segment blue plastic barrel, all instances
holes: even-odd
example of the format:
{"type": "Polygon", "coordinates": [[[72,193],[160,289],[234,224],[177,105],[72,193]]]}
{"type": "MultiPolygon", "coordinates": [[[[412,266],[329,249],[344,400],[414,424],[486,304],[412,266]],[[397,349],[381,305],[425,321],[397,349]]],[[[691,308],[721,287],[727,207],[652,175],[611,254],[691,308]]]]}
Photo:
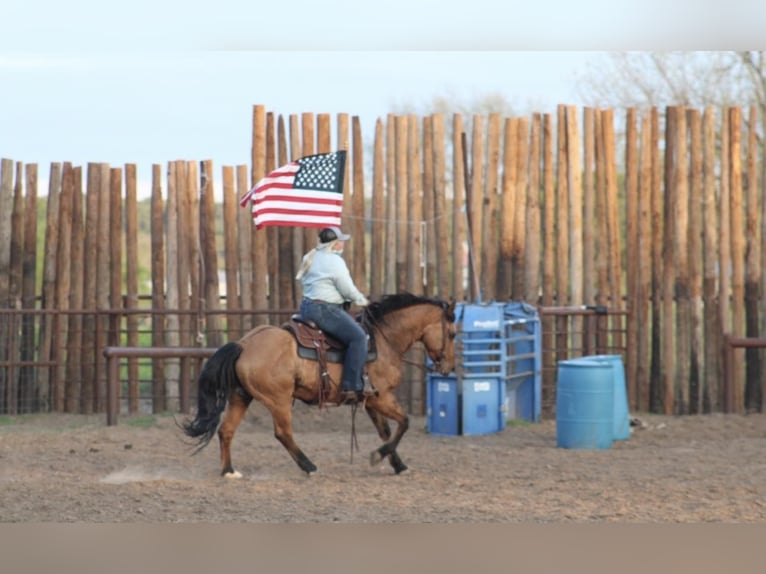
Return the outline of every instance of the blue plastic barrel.
{"type": "Polygon", "coordinates": [[[590,355],[582,358],[589,360],[600,360],[610,362],[613,368],[614,396],[614,419],[613,436],[614,440],[627,440],[631,433],[629,412],[627,396],[625,370],[622,358],[618,353],[613,355],[590,355]]]}
{"type": "Polygon", "coordinates": [[[574,449],[604,449],[611,448],[613,440],[613,422],[614,398],[613,365],[607,361],[578,359],[559,361],[556,395],[556,413],[557,447],[574,449]]]}

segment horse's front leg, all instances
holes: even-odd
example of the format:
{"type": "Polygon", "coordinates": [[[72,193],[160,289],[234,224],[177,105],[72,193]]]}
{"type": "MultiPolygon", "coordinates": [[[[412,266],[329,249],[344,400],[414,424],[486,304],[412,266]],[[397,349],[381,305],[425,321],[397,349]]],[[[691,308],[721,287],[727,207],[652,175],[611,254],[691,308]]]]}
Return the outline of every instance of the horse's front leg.
{"type": "MultiPolygon", "coordinates": [[[[391,430],[387,419],[381,415],[378,411],[371,408],[365,404],[365,409],[373,423],[381,439],[385,442],[389,440],[391,436],[391,430]]],[[[401,460],[397,452],[394,449],[389,456],[389,462],[397,475],[408,468],[401,460]]],[[[376,453],[378,452],[374,450],[373,454],[377,460],[373,460],[373,456],[371,456],[371,464],[377,464],[378,461],[376,453]]]]}
{"type": "Polygon", "coordinates": [[[406,465],[399,459],[396,449],[402,437],[408,429],[409,423],[409,417],[390,391],[378,397],[368,399],[367,404],[368,412],[375,411],[377,415],[382,420],[379,424],[371,413],[370,415],[381,437],[385,442],[377,449],[370,454],[370,465],[377,465],[384,457],[389,456],[391,464],[397,474],[407,469],[406,465]],[[386,419],[391,419],[397,422],[397,428],[392,435],[386,419]]]}

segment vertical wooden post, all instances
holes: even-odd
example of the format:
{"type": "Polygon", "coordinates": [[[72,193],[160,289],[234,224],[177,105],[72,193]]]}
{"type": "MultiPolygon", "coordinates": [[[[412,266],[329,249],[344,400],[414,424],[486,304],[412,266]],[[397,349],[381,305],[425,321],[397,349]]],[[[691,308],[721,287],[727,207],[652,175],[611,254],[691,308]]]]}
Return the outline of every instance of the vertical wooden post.
{"type": "MultiPolygon", "coordinates": [[[[37,286],[37,244],[38,186],[38,164],[27,164],[25,168],[26,196],[24,211],[25,220],[24,225],[24,251],[22,269],[22,307],[27,310],[36,308],[37,286]]],[[[36,401],[38,382],[37,372],[31,366],[21,367],[20,380],[26,382],[19,388],[19,413],[26,413],[38,411],[39,406],[36,401]]],[[[35,317],[26,315],[22,318],[21,335],[21,361],[32,361],[35,354],[35,317]]]]}
{"type": "MultiPolygon", "coordinates": [[[[607,209],[605,144],[603,134],[603,115],[602,110],[596,108],[594,120],[595,144],[595,162],[596,190],[595,215],[597,239],[596,269],[596,304],[600,306],[609,306],[609,261],[607,209]]],[[[608,317],[597,316],[594,321],[596,330],[595,339],[595,353],[601,353],[607,352],[608,336],[606,329],[608,322],[608,317]]]]}
{"type": "Polygon", "coordinates": [[[483,274],[482,281],[485,300],[490,301],[498,299],[497,293],[499,221],[500,193],[498,185],[498,173],[500,156],[501,122],[501,114],[494,113],[489,116],[487,136],[487,162],[484,192],[484,223],[482,231],[482,239],[483,249],[481,254],[483,274]]]}
{"type": "Polygon", "coordinates": [[[434,214],[436,233],[436,252],[438,287],[438,293],[441,297],[446,298],[455,294],[450,281],[449,248],[449,239],[450,233],[446,197],[446,146],[444,120],[443,114],[433,114],[433,137],[434,143],[433,147],[434,193],[434,214]]]}
{"type": "Polygon", "coordinates": [[[512,258],[512,282],[511,299],[516,300],[523,300],[526,290],[525,282],[526,276],[526,268],[525,255],[527,239],[526,219],[527,205],[527,191],[529,151],[529,123],[527,118],[518,118],[517,131],[516,186],[514,212],[512,258]]]}
{"type": "Polygon", "coordinates": [[[702,222],[704,197],[702,184],[703,176],[702,119],[699,110],[688,110],[688,120],[690,135],[690,149],[691,161],[689,199],[689,293],[691,309],[691,330],[689,384],[689,414],[698,414],[702,412],[702,372],[704,352],[703,345],[704,338],[703,325],[704,316],[702,295],[703,291],[703,258],[702,239],[704,230],[702,222]]]}
{"type": "MultiPolygon", "coordinates": [[[[420,138],[418,121],[415,113],[407,116],[406,130],[407,134],[406,194],[407,214],[407,244],[406,287],[409,292],[419,295],[423,295],[423,267],[424,261],[422,252],[423,188],[420,154],[420,138]]],[[[405,370],[406,382],[409,382],[409,410],[420,415],[425,414],[425,383],[422,370],[411,368],[405,370]]],[[[411,349],[408,353],[409,360],[420,364],[424,361],[423,348],[419,346],[411,349]]]]}
{"type": "MultiPolygon", "coordinates": [[[[241,309],[252,309],[254,304],[253,284],[257,280],[254,275],[253,264],[254,259],[252,250],[255,233],[251,207],[250,203],[239,211],[237,217],[237,245],[239,285],[239,305],[241,309]]],[[[238,199],[246,194],[251,187],[249,182],[247,165],[237,165],[235,171],[236,195],[238,199]]],[[[241,315],[241,328],[243,333],[249,331],[253,325],[253,315],[241,315]]]]}
{"type": "Polygon", "coordinates": [[[80,404],[82,414],[92,414],[96,407],[95,401],[96,393],[96,365],[98,351],[96,347],[96,317],[94,311],[96,307],[97,243],[98,211],[98,200],[99,196],[101,172],[99,164],[89,162],[87,166],[86,183],[86,208],[84,234],[83,275],[83,308],[92,311],[83,317],[82,361],[82,378],[80,404]]]}
{"type": "Polygon", "coordinates": [[[628,401],[630,405],[636,405],[637,390],[635,384],[638,365],[638,333],[639,325],[636,319],[639,304],[640,260],[639,228],[640,214],[638,187],[639,174],[638,151],[637,115],[635,108],[628,108],[626,116],[626,153],[625,157],[626,169],[625,189],[626,205],[626,248],[627,252],[626,265],[627,308],[630,313],[627,324],[626,361],[625,365],[628,401]]]}
{"type": "MultiPolygon", "coordinates": [[[[766,248],[761,248],[760,253],[760,288],[759,292],[760,328],[760,333],[766,333],[766,248]]],[[[760,206],[760,223],[761,241],[766,240],[766,193],[762,192],[760,206]]],[[[761,392],[760,413],[766,413],[766,377],[761,373],[761,392]]],[[[762,186],[766,184],[766,150],[762,149],[760,182],[762,186]]],[[[761,119],[762,125],[766,123],[766,113],[761,119]]],[[[766,355],[762,354],[761,359],[766,362],[766,355]]]]}
{"type": "Polygon", "coordinates": [[[716,171],[715,151],[716,147],[715,120],[715,112],[713,106],[708,106],[703,113],[702,122],[702,167],[703,171],[702,192],[703,265],[702,298],[705,308],[705,374],[702,390],[702,411],[708,413],[718,410],[720,406],[719,394],[721,371],[721,335],[723,331],[719,309],[718,293],[716,289],[718,281],[718,208],[715,189],[716,171]]]}
{"type": "Polygon", "coordinates": [[[407,142],[408,132],[407,128],[408,116],[397,116],[395,122],[396,147],[395,152],[396,180],[396,286],[397,292],[405,291],[407,287],[407,239],[409,235],[408,231],[407,192],[407,142]]]}
{"type": "MultiPolygon", "coordinates": [[[[556,203],[555,198],[553,118],[551,114],[543,114],[543,223],[542,238],[543,242],[542,273],[542,306],[550,306],[554,305],[555,289],[555,241],[556,203]]],[[[555,413],[555,355],[549,351],[542,354],[543,365],[542,384],[542,394],[543,412],[549,416],[555,413]]],[[[554,349],[555,341],[553,334],[556,320],[550,316],[542,316],[541,320],[542,340],[542,348],[546,351],[554,349]]]]}
{"type": "MultiPolygon", "coordinates": [[[[166,316],[165,346],[180,346],[180,320],[177,312],[179,308],[179,276],[178,267],[179,263],[178,240],[178,198],[177,171],[182,162],[174,161],[169,163],[167,172],[166,237],[166,297],[165,301],[166,309],[174,311],[166,316]]],[[[180,362],[178,358],[165,359],[163,366],[165,382],[166,404],[167,409],[177,410],[179,406],[179,380],[180,362]]]]}
{"type": "MultiPolygon", "coordinates": [[[[759,337],[761,333],[759,326],[759,309],[761,266],[761,248],[763,237],[761,231],[761,204],[763,200],[757,167],[758,160],[757,109],[754,104],[749,111],[749,121],[747,155],[747,183],[746,236],[747,240],[746,255],[745,301],[746,337],[759,337]]],[[[745,412],[757,412],[761,410],[762,386],[766,381],[766,377],[763,373],[762,354],[761,350],[749,347],[746,351],[746,361],[745,412]]]]}
{"type": "MultiPolygon", "coordinates": [[[[21,309],[21,292],[22,258],[24,233],[22,215],[23,203],[23,162],[15,162],[15,181],[13,188],[9,230],[10,234],[10,240],[6,246],[9,250],[7,276],[8,286],[6,292],[0,301],[0,308],[7,306],[14,309],[21,309]]],[[[19,352],[19,343],[18,336],[20,324],[20,316],[6,315],[0,318],[0,360],[9,359],[13,361],[18,360],[19,352]]],[[[5,386],[5,394],[0,396],[0,413],[4,407],[7,414],[16,414],[18,407],[18,385],[19,368],[15,365],[11,365],[6,369],[0,370],[0,390],[5,386]]],[[[6,258],[3,254],[0,259],[6,258]]]]}
{"type": "Polygon", "coordinates": [[[691,348],[691,306],[689,288],[689,225],[688,156],[686,111],[685,107],[678,107],[677,111],[675,136],[676,140],[675,148],[676,152],[673,183],[675,189],[673,197],[674,204],[671,208],[675,222],[674,255],[675,269],[676,323],[677,385],[676,392],[677,402],[675,410],[677,414],[689,414],[689,383],[691,348]]]}
{"type": "MultiPolygon", "coordinates": [[[[312,155],[315,153],[315,142],[314,113],[303,113],[301,116],[301,157],[312,155]]],[[[304,250],[308,251],[317,245],[317,229],[311,228],[304,228],[303,233],[304,250]]],[[[329,125],[328,127],[328,138],[329,136],[329,125]]],[[[345,196],[345,187],[344,189],[344,198],[345,196]]]]}
{"type": "Polygon", "coordinates": [[[649,310],[651,290],[652,270],[651,250],[652,246],[652,222],[651,218],[652,202],[652,131],[651,116],[648,114],[643,117],[641,129],[639,195],[637,201],[637,208],[639,213],[638,232],[638,289],[636,307],[630,319],[637,325],[636,340],[636,364],[634,388],[635,392],[635,402],[631,404],[632,408],[640,412],[649,412],[650,381],[649,372],[651,363],[649,310]]]}
{"type": "MultiPolygon", "coordinates": [[[[252,293],[253,297],[252,306],[256,309],[264,310],[268,308],[268,255],[267,234],[263,229],[257,230],[253,227],[251,247],[252,268],[253,272],[252,279],[252,293]]],[[[251,169],[250,186],[252,187],[266,175],[266,114],[264,105],[255,105],[253,109],[253,125],[251,169]]],[[[264,314],[253,315],[253,326],[264,324],[268,323],[268,316],[264,314]]]]}
{"type": "Polygon", "coordinates": [[[470,248],[473,260],[472,267],[469,271],[471,277],[475,277],[471,281],[471,285],[478,285],[479,292],[474,294],[474,298],[479,298],[484,291],[485,285],[483,281],[483,268],[481,259],[482,249],[482,237],[484,222],[484,190],[483,186],[484,154],[484,117],[479,115],[472,115],[472,124],[471,156],[470,171],[470,198],[468,206],[470,210],[470,248]]]}
{"type": "MultiPolygon", "coordinates": [[[[186,166],[184,188],[186,193],[184,201],[188,202],[188,211],[181,220],[184,224],[183,231],[183,236],[188,244],[185,251],[187,259],[188,280],[190,295],[184,308],[194,312],[194,314],[184,315],[187,321],[182,329],[182,333],[186,333],[186,345],[191,346],[198,345],[199,341],[204,339],[206,329],[203,312],[204,302],[204,289],[202,277],[203,253],[200,238],[200,173],[198,161],[187,161],[186,166]]],[[[180,384],[181,412],[189,413],[191,409],[192,399],[191,381],[195,377],[197,364],[195,360],[184,356],[181,360],[180,384]]]]}
{"type": "MultiPolygon", "coordinates": [[[[569,295],[569,205],[567,185],[567,144],[566,121],[566,106],[560,104],[557,108],[557,163],[556,196],[557,203],[556,216],[557,222],[556,245],[556,302],[558,306],[567,306],[570,300],[569,295]]],[[[556,340],[555,344],[557,361],[568,358],[569,339],[568,332],[568,317],[562,315],[556,317],[556,340]]]]}
{"type": "Polygon", "coordinates": [[[424,267],[423,274],[424,292],[426,296],[433,297],[437,290],[436,281],[437,263],[436,230],[438,224],[435,219],[434,148],[433,116],[428,115],[423,117],[422,122],[423,139],[422,178],[423,200],[423,245],[422,249],[424,257],[422,263],[424,267]]]}
{"type": "MultiPolygon", "coordinates": [[[[56,261],[57,247],[59,235],[58,231],[59,219],[58,214],[61,189],[61,164],[53,162],[50,169],[48,194],[46,206],[46,220],[43,261],[42,298],[41,308],[45,310],[55,310],[56,277],[57,276],[56,261]]],[[[43,315],[40,331],[39,357],[41,361],[50,361],[54,359],[53,345],[55,321],[52,314],[43,315]]],[[[51,398],[51,381],[54,376],[55,369],[43,367],[40,372],[40,381],[38,401],[42,409],[46,411],[52,409],[51,398]]],[[[92,251],[95,255],[95,237],[92,251]]],[[[95,281],[95,266],[93,276],[95,281]]]]}
{"type": "MultiPolygon", "coordinates": [[[[110,310],[115,311],[121,310],[124,306],[122,295],[122,271],[123,215],[122,187],[123,183],[123,168],[110,168],[109,213],[108,232],[110,236],[109,241],[110,245],[108,258],[110,293],[109,299],[110,305],[110,310]]],[[[109,328],[106,340],[107,344],[120,345],[122,329],[122,316],[114,313],[108,317],[109,328]]],[[[117,400],[121,397],[118,391],[117,400]]]]}
{"type": "MultiPolygon", "coordinates": [[[[408,289],[407,267],[409,250],[407,244],[409,233],[408,193],[407,189],[408,181],[408,115],[397,115],[394,120],[394,146],[395,220],[395,273],[394,282],[396,292],[402,292],[408,289]]],[[[406,370],[403,374],[403,384],[398,390],[397,396],[399,400],[409,405],[412,400],[410,378],[411,370],[406,370]]]]}
{"type": "MultiPolygon", "coordinates": [[[[306,248],[304,245],[305,239],[305,232],[303,228],[299,227],[292,227],[292,268],[291,279],[293,286],[292,290],[293,294],[293,307],[298,308],[302,298],[301,286],[299,282],[295,280],[295,276],[301,265],[304,251],[308,251],[311,247],[306,248]]],[[[290,161],[297,160],[301,155],[301,130],[299,117],[295,114],[290,115],[290,161]]]]}
{"type": "Polygon", "coordinates": [[[497,293],[500,298],[511,298],[513,291],[513,253],[515,233],[514,228],[516,220],[515,213],[516,205],[518,158],[518,118],[506,118],[504,125],[504,137],[502,189],[500,201],[500,241],[499,272],[497,293]]]}
{"type": "Polygon", "coordinates": [[[651,249],[652,269],[652,292],[651,296],[652,304],[651,360],[649,394],[650,412],[660,412],[662,408],[661,376],[662,368],[662,357],[661,350],[662,336],[661,332],[662,318],[662,276],[664,263],[662,256],[663,234],[663,206],[661,180],[661,167],[659,151],[659,111],[655,106],[651,111],[651,197],[652,245],[651,249]]]}
{"type": "Polygon", "coordinates": [[[461,114],[453,114],[453,175],[452,179],[453,185],[452,241],[453,251],[453,292],[457,300],[465,300],[466,292],[464,279],[467,269],[467,254],[465,246],[466,232],[464,206],[465,189],[464,185],[465,179],[463,159],[464,152],[462,143],[463,123],[461,114]]]}
{"type": "MultiPolygon", "coordinates": [[[[138,234],[137,211],[137,172],[135,164],[125,164],[125,248],[126,270],[126,289],[125,308],[129,311],[134,311],[138,309],[138,248],[137,242],[138,234]]],[[[137,358],[133,357],[128,359],[128,386],[129,390],[128,403],[130,412],[139,412],[139,371],[137,358]]],[[[127,337],[127,346],[137,346],[139,342],[138,328],[139,324],[139,317],[131,312],[126,315],[127,337]]]]}
{"type": "Polygon", "coordinates": [[[52,382],[53,407],[56,412],[64,412],[66,404],[65,389],[65,370],[67,357],[66,352],[68,344],[68,317],[64,314],[69,308],[69,303],[72,271],[70,266],[71,256],[72,210],[74,187],[74,176],[73,167],[70,162],[63,162],[61,192],[59,202],[59,218],[56,263],[57,274],[56,278],[55,301],[56,309],[61,312],[56,315],[54,331],[54,355],[57,359],[57,365],[54,369],[54,375],[52,382]]]}
{"type": "MultiPolygon", "coordinates": [[[[96,307],[98,312],[110,309],[111,289],[111,272],[110,268],[111,242],[110,224],[111,220],[110,210],[111,170],[109,163],[100,163],[101,175],[99,179],[100,187],[98,194],[98,220],[96,240],[97,244],[97,266],[96,307]]],[[[95,356],[96,366],[96,412],[103,412],[106,407],[106,395],[107,377],[104,358],[100,351],[109,344],[108,336],[110,325],[109,315],[98,313],[96,324],[96,352],[95,356]]]]}
{"type": "Polygon", "coordinates": [[[369,291],[371,296],[377,296],[385,292],[385,265],[386,255],[385,244],[386,210],[385,206],[386,196],[385,183],[384,126],[382,121],[379,117],[376,121],[373,157],[373,181],[371,214],[372,226],[370,249],[370,287],[369,291]]]}
{"type": "Polygon", "coordinates": [[[666,107],[665,168],[665,204],[663,259],[664,265],[662,279],[662,318],[663,324],[662,371],[661,383],[662,387],[663,411],[665,415],[675,415],[676,367],[676,340],[674,303],[676,255],[674,245],[676,233],[676,215],[674,210],[677,206],[677,190],[674,183],[676,165],[678,117],[678,107],[666,107]]]}
{"type": "MultiPolygon", "coordinates": [[[[719,317],[721,333],[731,333],[731,309],[730,305],[732,288],[731,271],[731,186],[730,174],[731,170],[730,139],[730,116],[726,109],[722,115],[721,129],[720,176],[720,186],[718,202],[719,216],[718,238],[719,250],[718,272],[719,290],[719,317]]],[[[724,376],[723,383],[719,388],[718,404],[720,404],[723,412],[728,413],[732,412],[733,404],[730,392],[732,379],[724,376]]]]}
{"type": "MultiPolygon", "coordinates": [[[[596,136],[595,131],[595,114],[593,108],[586,107],[583,111],[583,203],[583,275],[584,279],[583,292],[583,300],[585,304],[592,305],[596,302],[596,271],[595,267],[596,255],[596,236],[597,224],[595,216],[596,209],[595,166],[596,136]]],[[[587,316],[584,318],[583,351],[586,355],[594,354],[596,347],[596,331],[597,317],[587,316]]]]}
{"type": "MultiPolygon", "coordinates": [[[[745,229],[743,198],[742,161],[742,147],[741,143],[742,117],[741,108],[732,106],[729,110],[730,123],[730,178],[730,196],[731,200],[730,209],[731,265],[732,274],[731,289],[732,318],[731,333],[734,337],[743,337],[745,333],[745,307],[744,303],[745,287],[745,229]]],[[[732,384],[732,399],[731,412],[742,414],[744,410],[744,395],[745,353],[743,347],[734,350],[734,380],[727,383],[732,384]]]]}
{"type": "Polygon", "coordinates": [[[540,201],[541,197],[540,178],[540,161],[541,115],[536,113],[533,117],[531,131],[531,136],[529,160],[529,181],[527,197],[526,226],[529,240],[525,242],[525,266],[526,276],[524,300],[531,304],[539,304],[541,281],[541,255],[543,239],[541,235],[541,214],[540,201]]]}
{"type": "MultiPolygon", "coordinates": [[[[83,309],[83,287],[85,279],[83,274],[84,264],[84,238],[85,232],[83,219],[82,170],[79,166],[74,168],[74,178],[72,192],[72,236],[69,261],[69,272],[72,278],[69,293],[69,309],[83,309]]],[[[66,372],[64,376],[64,393],[65,399],[64,410],[71,413],[80,412],[82,357],[82,334],[83,316],[79,313],[72,313],[69,317],[66,372]]]]}
{"type": "MultiPolygon", "coordinates": [[[[158,164],[152,164],[151,218],[150,222],[151,240],[151,272],[152,296],[151,306],[159,313],[152,315],[152,345],[158,347],[165,345],[166,318],[163,312],[166,308],[165,289],[165,246],[164,203],[162,195],[162,166],[158,164]]],[[[156,413],[167,411],[166,384],[164,373],[164,360],[155,357],[152,361],[152,411],[156,413]]]]}
{"type": "Polygon", "coordinates": [[[8,303],[10,284],[12,222],[12,210],[14,195],[13,179],[14,175],[14,164],[12,160],[4,158],[0,162],[0,260],[0,308],[5,308],[8,303]]]}
{"type": "MultiPolygon", "coordinates": [[[[223,201],[223,213],[224,251],[226,275],[226,310],[233,312],[240,310],[238,280],[237,282],[238,250],[237,216],[238,202],[235,186],[234,168],[230,166],[222,166],[223,201]]],[[[237,314],[229,314],[227,318],[227,339],[237,339],[243,335],[241,316],[237,314]]]]}
{"type": "MultiPolygon", "coordinates": [[[[111,310],[119,310],[123,308],[122,293],[122,265],[123,217],[122,194],[123,168],[110,168],[109,218],[108,227],[110,249],[108,257],[110,293],[109,302],[111,310]]],[[[113,314],[110,321],[110,337],[109,344],[119,345],[121,333],[121,316],[113,314]]]]}
{"type": "MultiPolygon", "coordinates": [[[[296,308],[297,304],[294,287],[296,283],[294,279],[300,264],[300,252],[295,253],[293,245],[296,227],[278,227],[278,274],[278,308],[283,309],[296,308]]],[[[277,126],[277,157],[276,166],[286,165],[290,160],[286,127],[283,116],[279,115],[277,126]]],[[[277,322],[281,322],[283,317],[276,316],[277,322]]]]}
{"type": "MultiPolygon", "coordinates": [[[[603,120],[602,124],[604,141],[605,185],[607,196],[607,244],[609,248],[609,296],[612,308],[623,309],[622,294],[623,290],[622,261],[622,242],[619,221],[619,207],[616,159],[616,149],[614,127],[614,113],[613,109],[603,110],[603,120]]],[[[623,325],[624,315],[615,315],[610,318],[612,333],[610,347],[620,349],[624,347],[623,325]]]]}
{"type": "MultiPolygon", "coordinates": [[[[347,150],[347,160],[344,167],[343,192],[342,226],[348,232],[352,230],[353,212],[352,182],[350,177],[353,158],[349,136],[349,114],[340,112],[337,116],[337,148],[347,150]]],[[[330,114],[319,114],[317,118],[318,138],[318,153],[331,152],[330,133],[330,114]]],[[[354,263],[357,244],[357,238],[352,236],[352,241],[345,246],[344,256],[352,276],[355,277],[354,263]]]]}
{"type": "MultiPolygon", "coordinates": [[[[265,229],[267,259],[266,260],[268,284],[267,306],[272,311],[279,310],[279,282],[280,278],[279,251],[279,227],[270,226],[265,229]]],[[[273,112],[267,112],[266,116],[265,141],[265,153],[264,176],[277,168],[276,154],[277,155],[275,135],[275,118],[273,112]]],[[[271,325],[279,322],[278,314],[270,314],[268,321],[271,325]]]]}
{"type": "Polygon", "coordinates": [[[204,264],[202,268],[203,274],[202,282],[204,286],[201,294],[205,309],[212,314],[203,317],[205,321],[205,334],[207,338],[206,346],[219,347],[224,343],[222,319],[220,315],[214,313],[220,309],[220,299],[218,275],[218,252],[216,238],[216,207],[214,185],[214,168],[212,160],[205,160],[200,162],[201,187],[200,192],[200,242],[202,251],[201,260],[204,264]]]}
{"type": "MultiPolygon", "coordinates": [[[[196,306],[197,285],[192,276],[192,267],[196,267],[197,261],[195,257],[197,245],[192,243],[192,224],[197,227],[199,222],[193,216],[189,181],[197,179],[188,172],[194,163],[180,160],[176,164],[176,176],[177,210],[175,216],[177,220],[177,229],[176,248],[178,260],[176,271],[178,275],[178,309],[185,312],[179,315],[179,345],[184,346],[192,346],[191,325],[194,318],[186,312],[196,306]]],[[[179,396],[181,412],[186,412],[186,408],[189,398],[186,394],[186,379],[189,361],[183,357],[180,362],[181,369],[179,375],[179,396]]]]}
{"type": "Polygon", "coordinates": [[[386,125],[385,165],[386,195],[385,207],[386,211],[384,252],[388,255],[385,258],[383,293],[393,293],[396,289],[396,254],[398,225],[396,220],[397,214],[396,163],[396,116],[388,113],[386,125]]]}
{"type": "Polygon", "coordinates": [[[423,208],[422,178],[420,160],[420,138],[417,118],[414,114],[410,114],[407,119],[407,179],[406,193],[407,197],[407,229],[406,242],[407,246],[406,289],[411,292],[417,294],[423,294],[422,247],[422,232],[421,228],[423,208]]]}
{"type": "Polygon", "coordinates": [[[352,171],[353,187],[351,199],[351,227],[352,241],[354,248],[352,252],[352,276],[357,287],[365,293],[369,292],[368,275],[366,271],[366,239],[365,235],[366,221],[365,209],[364,144],[359,116],[352,116],[352,139],[353,167],[352,171]]]}
{"type": "MultiPolygon", "coordinates": [[[[567,198],[569,206],[569,259],[568,263],[572,305],[579,306],[584,305],[583,292],[584,288],[583,263],[583,205],[581,151],[579,131],[577,123],[577,111],[576,106],[565,106],[566,132],[567,176],[567,198]]],[[[571,347],[583,353],[583,317],[575,315],[571,321],[572,326],[571,347]]]]}

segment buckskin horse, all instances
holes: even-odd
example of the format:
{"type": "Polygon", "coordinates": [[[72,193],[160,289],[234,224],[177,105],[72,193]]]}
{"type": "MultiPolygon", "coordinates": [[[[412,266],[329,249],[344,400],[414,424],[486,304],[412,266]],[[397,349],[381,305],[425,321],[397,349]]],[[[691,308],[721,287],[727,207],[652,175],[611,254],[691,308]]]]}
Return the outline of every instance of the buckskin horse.
{"type": "MultiPolygon", "coordinates": [[[[194,419],[185,421],[182,426],[186,435],[198,439],[197,453],[218,433],[223,477],[242,477],[231,464],[231,446],[234,434],[253,398],[260,402],[271,412],[275,437],[286,449],[302,471],[310,474],[318,469],[296,444],[292,429],[292,405],[295,398],[308,404],[339,403],[341,363],[307,358],[305,348],[300,355],[298,338],[285,326],[262,325],[250,331],[237,341],[225,344],[207,360],[198,377],[197,411],[194,419]]],[[[435,370],[447,375],[455,365],[455,303],[406,293],[384,296],[368,305],[356,317],[369,334],[376,357],[368,355],[367,374],[379,394],[365,398],[363,405],[384,444],[370,453],[370,465],[376,465],[387,456],[395,474],[408,469],[395,451],[409,424],[408,415],[393,393],[401,381],[405,353],[418,341],[422,342],[435,370]],[[390,432],[389,419],[398,423],[394,433],[390,432]]]]}

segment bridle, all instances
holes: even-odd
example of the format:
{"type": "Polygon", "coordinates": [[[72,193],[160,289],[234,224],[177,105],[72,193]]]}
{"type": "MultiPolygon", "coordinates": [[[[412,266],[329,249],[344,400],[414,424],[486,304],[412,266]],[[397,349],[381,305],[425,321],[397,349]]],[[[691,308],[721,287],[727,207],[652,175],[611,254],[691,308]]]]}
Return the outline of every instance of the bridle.
{"type": "MultiPolygon", "coordinates": [[[[432,366],[429,368],[420,366],[425,370],[432,371],[438,371],[441,366],[441,362],[445,359],[447,343],[448,339],[454,339],[455,335],[449,332],[447,317],[447,308],[446,304],[442,304],[442,314],[441,318],[442,336],[442,346],[436,359],[432,359],[432,366]]],[[[406,361],[409,363],[414,364],[414,361],[406,361]]]]}
{"type": "MultiPolygon", "coordinates": [[[[402,362],[416,367],[422,370],[431,372],[440,370],[441,363],[446,357],[446,351],[448,339],[454,339],[456,335],[449,333],[447,314],[447,303],[442,302],[441,306],[442,310],[441,320],[442,334],[442,345],[436,359],[432,359],[432,366],[424,366],[419,362],[407,359],[404,353],[397,351],[402,362]]],[[[370,324],[377,328],[378,332],[389,345],[392,349],[396,349],[396,347],[377,323],[371,320],[370,324]]],[[[422,343],[423,336],[419,339],[422,343]]]]}

